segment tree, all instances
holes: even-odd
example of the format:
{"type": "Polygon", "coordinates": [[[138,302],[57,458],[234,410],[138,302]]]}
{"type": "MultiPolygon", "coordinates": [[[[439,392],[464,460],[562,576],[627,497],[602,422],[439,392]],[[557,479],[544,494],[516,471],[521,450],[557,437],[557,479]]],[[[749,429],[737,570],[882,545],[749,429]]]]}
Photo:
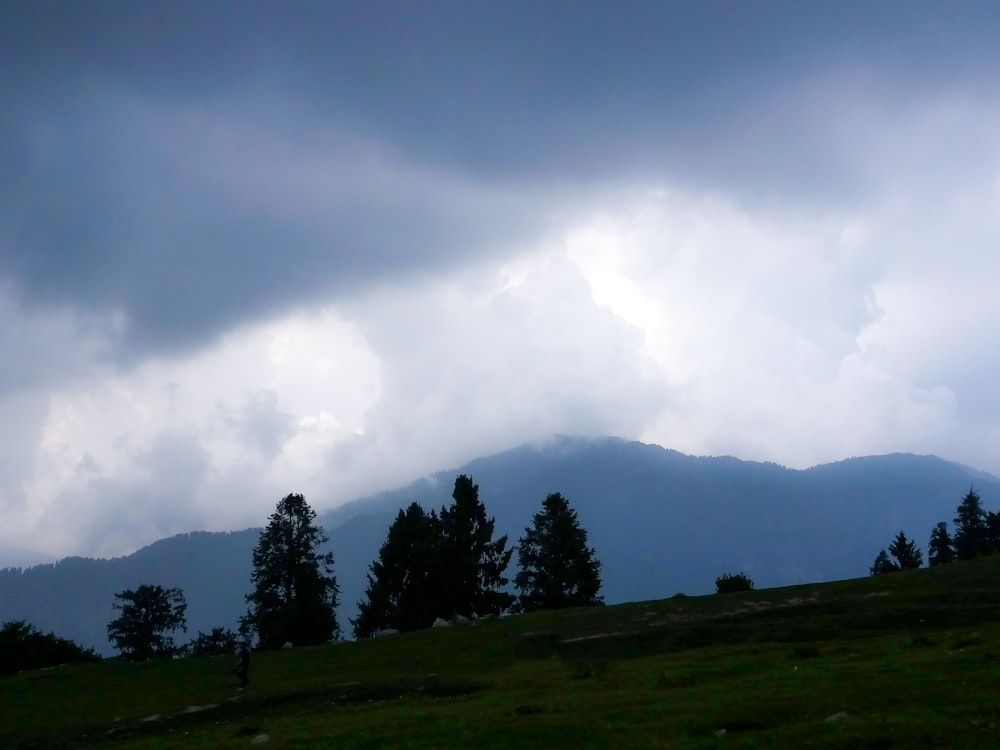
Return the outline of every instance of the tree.
{"type": "Polygon", "coordinates": [[[987,523],[987,516],[978,495],[972,487],[956,509],[957,514],[954,520],[955,528],[953,543],[956,557],[960,560],[971,559],[986,553],[987,523]]]}
{"type": "Polygon", "coordinates": [[[190,655],[197,657],[225,655],[235,653],[238,641],[238,635],[227,628],[218,627],[212,629],[210,633],[206,634],[199,631],[198,635],[187,646],[190,655]]]}
{"type": "Polygon", "coordinates": [[[253,552],[252,592],[245,597],[250,609],[241,620],[241,632],[255,632],[262,648],[279,648],[286,642],[302,645],[313,645],[327,642],[341,635],[336,618],[339,590],[333,570],[333,552],[320,553],[319,548],[329,540],[322,528],[315,523],[316,514],[300,494],[289,494],[278,503],[253,552]]]}
{"type": "Polygon", "coordinates": [[[724,574],[716,579],[716,593],[732,593],[754,590],[754,582],[745,574],[741,572],[737,574],[724,574]]]}
{"type": "Polygon", "coordinates": [[[107,625],[108,638],[124,658],[132,660],[144,660],[155,657],[171,657],[176,651],[171,633],[177,630],[187,631],[185,616],[187,605],[181,589],[144,584],[133,590],[126,590],[115,594],[116,601],[112,606],[122,614],[107,625]]]}
{"type": "Polygon", "coordinates": [[[908,540],[904,532],[900,531],[889,547],[889,553],[894,557],[899,570],[906,570],[919,568],[923,563],[922,551],[916,547],[914,541],[908,540]]]}
{"type": "Polygon", "coordinates": [[[870,569],[870,574],[873,576],[900,571],[899,565],[891,561],[885,549],[882,549],[876,558],[873,565],[870,569]]]}
{"type": "Polygon", "coordinates": [[[496,540],[492,539],[495,523],[495,518],[487,518],[485,507],[478,499],[478,487],[467,475],[459,475],[456,479],[453,494],[453,503],[448,507],[443,507],[439,516],[441,533],[440,548],[442,568],[441,599],[442,615],[500,614],[511,606],[514,596],[500,589],[509,582],[503,575],[514,549],[506,550],[507,535],[496,540]]]}
{"type": "Polygon", "coordinates": [[[53,633],[42,633],[33,626],[22,620],[5,622],[0,628],[0,676],[11,674],[26,670],[55,666],[61,664],[100,661],[100,656],[92,650],[83,648],[74,642],[57,636],[53,633]]]}
{"type": "Polygon", "coordinates": [[[384,628],[393,628],[402,631],[428,628],[440,611],[438,591],[441,577],[439,558],[440,522],[435,512],[428,514],[415,501],[405,510],[400,510],[390,527],[377,559],[371,563],[367,577],[366,599],[358,603],[359,616],[350,622],[356,639],[366,637],[384,628]]]}
{"type": "Polygon", "coordinates": [[[945,522],[939,522],[932,531],[929,543],[928,554],[928,563],[931,567],[943,564],[951,563],[955,558],[952,540],[945,522]]]}
{"type": "Polygon", "coordinates": [[[987,548],[990,554],[1000,551],[1000,513],[989,511],[986,515],[986,536],[985,540],[987,548]]]}
{"type": "Polygon", "coordinates": [[[580,526],[577,513],[560,493],[547,495],[540,512],[534,514],[531,527],[526,529],[517,546],[520,570],[515,577],[515,585],[519,592],[519,608],[525,611],[603,604],[603,599],[598,595],[601,587],[600,563],[595,556],[595,550],[587,545],[587,532],[580,526]]]}

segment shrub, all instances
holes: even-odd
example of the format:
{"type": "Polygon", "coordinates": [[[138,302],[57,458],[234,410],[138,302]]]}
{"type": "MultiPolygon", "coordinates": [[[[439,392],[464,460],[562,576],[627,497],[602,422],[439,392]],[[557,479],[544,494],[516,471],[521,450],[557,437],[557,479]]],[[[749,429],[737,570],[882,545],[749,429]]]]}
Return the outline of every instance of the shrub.
{"type": "Polygon", "coordinates": [[[754,589],[754,582],[745,574],[741,572],[736,574],[724,574],[716,579],[716,589],[717,593],[731,593],[736,592],[749,591],[754,589]]]}
{"type": "Polygon", "coordinates": [[[199,631],[198,635],[185,647],[191,655],[196,657],[225,655],[235,653],[239,640],[238,635],[227,628],[214,628],[207,634],[199,631]]]}
{"type": "Polygon", "coordinates": [[[101,657],[89,649],[85,649],[72,641],[57,636],[53,633],[42,633],[33,626],[23,621],[9,621],[0,628],[0,675],[10,674],[29,669],[36,669],[68,663],[99,661],[101,657]]]}

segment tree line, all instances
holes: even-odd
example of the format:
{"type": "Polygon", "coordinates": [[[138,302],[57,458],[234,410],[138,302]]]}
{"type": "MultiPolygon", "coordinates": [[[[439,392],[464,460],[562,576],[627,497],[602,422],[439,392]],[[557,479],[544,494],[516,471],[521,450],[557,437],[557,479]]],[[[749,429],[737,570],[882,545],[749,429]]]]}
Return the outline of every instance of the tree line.
{"type": "MultiPolygon", "coordinates": [[[[437,618],[477,618],[521,611],[602,604],[600,564],[574,509],[560,493],[549,494],[515,548],[509,548],[507,535],[494,539],[494,521],[479,498],[478,487],[467,474],[456,477],[451,504],[427,513],[417,502],[398,512],[374,561],[369,565],[367,589],[351,625],[353,635],[361,639],[386,630],[406,631],[430,627],[437,618]],[[520,569],[512,581],[516,595],[507,590],[511,581],[505,574],[516,550],[520,569]]],[[[178,647],[173,638],[178,631],[186,632],[186,603],[182,589],[146,584],[117,593],[112,606],[118,615],[106,626],[109,640],[122,659],[136,660],[183,655],[199,656],[232,653],[240,641],[253,642],[261,649],[276,649],[288,644],[314,645],[340,639],[342,632],[336,616],[340,591],[334,569],[334,553],[320,551],[329,540],[302,494],[290,494],[278,502],[252,553],[251,591],[244,597],[248,606],[235,631],[219,627],[198,635],[186,645],[178,647]]],[[[61,640],[49,633],[48,649],[53,658],[35,660],[29,667],[47,666],[58,653],[61,663],[97,656],[82,650],[67,657],[61,640]]],[[[11,642],[41,636],[24,623],[9,624],[11,642]]]]}
{"type": "MultiPolygon", "coordinates": [[[[986,510],[975,488],[971,487],[958,504],[953,522],[954,531],[950,533],[947,522],[938,522],[930,533],[928,548],[928,565],[932,567],[960,560],[966,560],[1000,552],[1000,513],[986,510]]],[[[923,554],[914,541],[907,538],[904,532],[900,531],[888,548],[880,551],[870,569],[871,576],[918,568],[923,565],[923,554]]]]}
{"type": "MultiPolygon", "coordinates": [[[[416,502],[398,512],[367,574],[367,589],[350,624],[353,636],[360,639],[386,631],[404,631],[428,628],[438,619],[473,618],[537,610],[602,604],[600,563],[576,512],[560,493],[548,494],[515,546],[509,548],[507,535],[494,539],[494,521],[479,498],[478,487],[468,475],[456,477],[451,504],[427,512],[416,502]],[[505,573],[516,551],[519,569],[511,582],[505,573]]],[[[108,638],[122,658],[135,660],[178,655],[200,656],[232,653],[239,641],[256,642],[257,648],[272,649],[288,644],[313,645],[339,639],[343,635],[336,617],[340,591],[334,569],[334,553],[319,551],[329,540],[303,495],[290,494],[278,502],[252,553],[251,591],[244,597],[248,606],[235,631],[221,627],[199,635],[181,647],[172,638],[177,631],[186,632],[186,603],[181,589],[147,585],[116,593],[113,606],[119,615],[107,625],[108,638]]],[[[972,487],[957,506],[953,532],[941,521],[931,530],[927,562],[933,566],[1000,552],[1000,513],[987,511],[972,487]]],[[[97,654],[51,633],[43,634],[19,620],[0,626],[0,660],[13,671],[98,658],[97,654]]],[[[923,566],[923,552],[902,531],[878,554],[869,572],[874,576],[923,566]]],[[[723,575],[716,579],[717,593],[752,590],[754,584],[744,573],[723,575]]]]}

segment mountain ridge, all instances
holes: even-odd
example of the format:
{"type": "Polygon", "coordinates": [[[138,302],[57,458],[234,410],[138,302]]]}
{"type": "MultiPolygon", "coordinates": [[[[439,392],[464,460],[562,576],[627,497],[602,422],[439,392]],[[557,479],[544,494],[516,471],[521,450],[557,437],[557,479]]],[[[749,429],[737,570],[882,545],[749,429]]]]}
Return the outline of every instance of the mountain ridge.
{"type": "MultiPolygon", "coordinates": [[[[602,564],[603,592],[608,603],[662,598],[677,593],[710,593],[715,577],[724,572],[746,571],[760,588],[865,576],[874,557],[901,528],[923,548],[935,522],[950,521],[962,496],[973,483],[989,509],[1000,501],[1000,478],[937,457],[900,453],[852,458],[799,470],[726,456],[691,456],[656,445],[613,438],[556,438],[520,446],[424,477],[398,489],[365,497],[317,516],[328,532],[342,594],[338,617],[345,631],[366,586],[365,575],[398,509],[416,501],[429,510],[449,503],[455,475],[468,473],[478,485],[488,513],[496,518],[496,536],[505,534],[513,547],[548,493],[560,491],[576,509],[602,564]]],[[[260,527],[228,532],[189,532],[153,542],[130,555],[108,560],[72,557],[49,564],[0,571],[0,622],[18,618],[108,654],[105,627],[113,615],[113,593],[145,583],[182,587],[188,602],[189,637],[213,627],[234,627],[250,584],[251,555],[260,527]]],[[[516,569],[516,556],[507,572],[511,579],[516,569]]]]}

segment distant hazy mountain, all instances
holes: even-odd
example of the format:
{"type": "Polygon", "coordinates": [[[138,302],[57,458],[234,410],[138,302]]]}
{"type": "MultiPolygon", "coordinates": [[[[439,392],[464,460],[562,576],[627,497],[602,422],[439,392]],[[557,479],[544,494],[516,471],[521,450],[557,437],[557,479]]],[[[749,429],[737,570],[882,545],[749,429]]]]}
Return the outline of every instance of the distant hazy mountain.
{"type": "MultiPolygon", "coordinates": [[[[925,551],[931,528],[939,521],[951,522],[958,503],[973,483],[987,509],[996,509],[1000,500],[1000,478],[934,457],[903,454],[856,458],[799,471],[727,457],[692,457],[657,446],[611,439],[592,440],[560,438],[541,446],[525,446],[422,479],[402,489],[356,501],[320,517],[330,536],[342,595],[338,616],[345,631],[365,588],[367,565],[374,559],[397,510],[416,500],[429,510],[448,503],[456,474],[470,474],[479,485],[481,498],[513,546],[548,493],[560,491],[576,509],[603,566],[604,594],[607,603],[662,598],[678,592],[697,594],[713,592],[715,578],[723,572],[747,572],[759,588],[864,576],[878,552],[902,529],[925,551]]],[[[196,532],[161,540],[127,557],[105,560],[68,558],[57,563],[0,571],[0,622],[18,618],[108,654],[105,626],[112,617],[113,593],[145,583],[182,587],[188,602],[189,636],[221,626],[235,628],[250,583],[251,555],[260,529],[225,533],[196,532]]],[[[514,578],[516,554],[508,573],[514,578]]]]}

